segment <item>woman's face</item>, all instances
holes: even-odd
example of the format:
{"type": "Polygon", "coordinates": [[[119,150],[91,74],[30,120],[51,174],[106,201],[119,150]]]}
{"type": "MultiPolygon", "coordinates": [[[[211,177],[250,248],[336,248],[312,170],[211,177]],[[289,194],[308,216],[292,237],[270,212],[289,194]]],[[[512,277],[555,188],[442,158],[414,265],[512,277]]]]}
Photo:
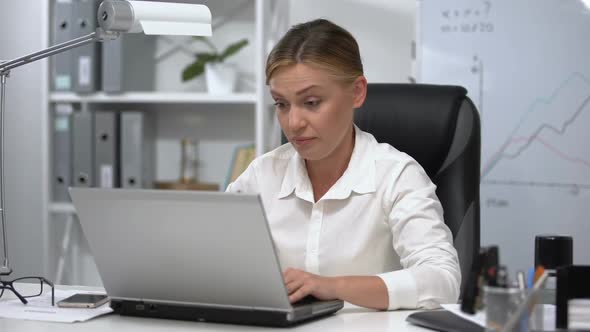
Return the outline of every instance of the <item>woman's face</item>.
{"type": "Polygon", "coordinates": [[[362,76],[358,78],[351,84],[344,84],[336,80],[326,71],[309,65],[299,63],[278,68],[269,81],[270,90],[275,103],[276,113],[283,132],[303,159],[310,160],[321,160],[331,156],[346,140],[352,132],[353,115],[354,109],[360,107],[365,99],[366,91],[366,79],[362,76]]]}

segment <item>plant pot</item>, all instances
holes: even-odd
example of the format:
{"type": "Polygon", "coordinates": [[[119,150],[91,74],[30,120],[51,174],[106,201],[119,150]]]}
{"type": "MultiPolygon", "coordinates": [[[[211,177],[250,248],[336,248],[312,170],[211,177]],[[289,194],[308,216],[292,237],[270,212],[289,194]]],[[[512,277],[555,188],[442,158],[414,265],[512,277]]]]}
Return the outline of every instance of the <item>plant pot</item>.
{"type": "Polygon", "coordinates": [[[230,94],[235,91],[237,79],[237,71],[234,65],[220,62],[208,63],[205,66],[205,75],[208,92],[211,94],[219,95],[230,94]]]}

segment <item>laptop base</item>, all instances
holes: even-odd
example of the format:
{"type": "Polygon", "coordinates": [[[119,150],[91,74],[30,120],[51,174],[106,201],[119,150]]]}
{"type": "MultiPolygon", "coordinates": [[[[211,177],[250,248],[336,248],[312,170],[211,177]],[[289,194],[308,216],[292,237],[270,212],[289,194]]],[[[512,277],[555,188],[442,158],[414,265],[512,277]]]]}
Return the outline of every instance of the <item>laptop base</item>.
{"type": "Polygon", "coordinates": [[[180,320],[248,325],[268,326],[277,327],[285,327],[295,325],[317,319],[333,313],[340,309],[341,307],[315,315],[301,315],[299,319],[296,317],[289,319],[288,313],[271,311],[238,309],[201,307],[164,304],[152,304],[141,301],[123,300],[116,300],[112,299],[110,305],[116,314],[127,316],[131,316],[149,318],[158,318],[180,320]]]}

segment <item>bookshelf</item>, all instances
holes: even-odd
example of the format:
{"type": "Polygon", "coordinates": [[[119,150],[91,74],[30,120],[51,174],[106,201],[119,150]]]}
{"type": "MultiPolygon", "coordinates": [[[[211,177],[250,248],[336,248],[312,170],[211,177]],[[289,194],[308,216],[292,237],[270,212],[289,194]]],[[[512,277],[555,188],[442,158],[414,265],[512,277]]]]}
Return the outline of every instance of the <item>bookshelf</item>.
{"type": "MultiPolygon", "coordinates": [[[[194,133],[203,148],[199,147],[200,159],[206,159],[203,182],[218,182],[220,190],[224,190],[225,179],[236,147],[254,143],[256,156],[270,150],[272,112],[270,107],[271,101],[265,82],[264,71],[266,57],[275,37],[287,25],[277,23],[277,11],[287,8],[280,0],[224,0],[214,2],[202,2],[209,6],[213,15],[214,34],[212,41],[222,47],[240,38],[249,38],[250,44],[235,56],[235,61],[242,78],[239,82],[236,92],[225,95],[215,95],[207,92],[202,79],[187,83],[179,82],[178,73],[199,47],[186,38],[157,39],[156,54],[162,58],[156,62],[154,91],[131,91],[118,94],[108,94],[101,91],[84,94],[52,91],[50,83],[44,83],[47,109],[44,121],[44,133],[46,145],[43,155],[44,181],[43,187],[45,216],[43,231],[44,258],[46,275],[57,283],[89,285],[96,285],[99,280],[94,264],[76,219],[76,211],[70,202],[54,202],[52,196],[52,114],[57,104],[73,104],[79,109],[92,111],[101,110],[145,110],[156,114],[156,181],[170,181],[177,167],[169,162],[177,155],[176,144],[182,137],[194,133]]],[[[53,7],[57,0],[46,0],[48,44],[52,44],[53,7]]],[[[51,80],[51,62],[47,61],[47,81],[51,80]]],[[[283,12],[278,17],[286,18],[283,12]]]]}

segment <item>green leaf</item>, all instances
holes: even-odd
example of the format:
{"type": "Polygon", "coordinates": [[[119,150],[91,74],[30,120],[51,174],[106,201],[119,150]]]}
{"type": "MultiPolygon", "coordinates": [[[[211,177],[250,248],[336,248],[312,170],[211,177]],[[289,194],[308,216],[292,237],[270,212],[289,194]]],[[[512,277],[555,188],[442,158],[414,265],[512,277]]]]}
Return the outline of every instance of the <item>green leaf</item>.
{"type": "Polygon", "coordinates": [[[186,67],[185,68],[182,73],[182,81],[185,82],[190,80],[203,74],[205,68],[204,67],[204,63],[199,61],[195,61],[186,67]]]}
{"type": "Polygon", "coordinates": [[[228,46],[221,55],[220,57],[220,61],[224,61],[227,58],[235,54],[248,44],[248,40],[247,39],[243,39],[239,41],[228,46]]]}
{"type": "Polygon", "coordinates": [[[205,63],[207,62],[211,62],[220,61],[220,56],[214,53],[197,53],[196,56],[196,61],[200,61],[205,63]]]}
{"type": "Polygon", "coordinates": [[[182,73],[182,81],[184,82],[195,78],[203,74],[205,69],[205,64],[209,62],[215,62],[220,61],[220,56],[216,54],[210,53],[196,53],[196,60],[185,68],[182,73]]]}
{"type": "MultiPolygon", "coordinates": [[[[206,63],[213,62],[221,62],[240,51],[244,47],[249,44],[247,39],[243,39],[228,46],[221,55],[214,50],[214,52],[204,52],[195,54],[195,61],[183,69],[182,76],[182,81],[184,82],[196,78],[204,73],[206,63]]],[[[201,36],[197,36],[193,38],[203,41],[214,49],[215,48],[209,40],[201,36]]]]}

